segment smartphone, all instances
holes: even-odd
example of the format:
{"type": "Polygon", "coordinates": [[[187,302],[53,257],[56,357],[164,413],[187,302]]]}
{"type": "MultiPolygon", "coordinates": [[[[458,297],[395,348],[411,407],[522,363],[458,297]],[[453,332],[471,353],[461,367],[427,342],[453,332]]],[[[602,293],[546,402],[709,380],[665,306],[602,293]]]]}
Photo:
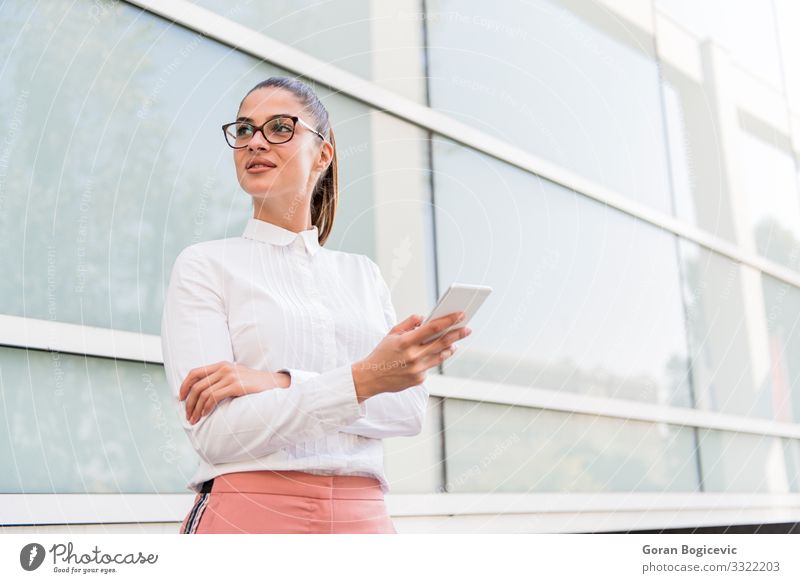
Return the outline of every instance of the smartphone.
{"type": "Polygon", "coordinates": [[[426,344],[433,341],[452,330],[465,326],[483,303],[492,291],[491,287],[487,286],[458,283],[453,282],[440,298],[428,316],[423,323],[424,324],[434,319],[456,312],[464,312],[464,319],[452,325],[439,333],[426,338],[421,344],[426,344]]]}

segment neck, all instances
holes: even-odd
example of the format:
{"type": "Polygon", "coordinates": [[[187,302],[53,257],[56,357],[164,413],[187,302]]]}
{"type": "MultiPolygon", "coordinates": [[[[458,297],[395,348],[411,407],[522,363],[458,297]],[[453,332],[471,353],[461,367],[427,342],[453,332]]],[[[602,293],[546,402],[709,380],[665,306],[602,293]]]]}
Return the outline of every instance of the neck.
{"type": "Polygon", "coordinates": [[[270,201],[259,201],[254,198],[254,218],[271,223],[293,232],[299,232],[311,229],[313,228],[309,206],[295,200],[293,205],[285,206],[285,208],[279,208],[270,201]]]}

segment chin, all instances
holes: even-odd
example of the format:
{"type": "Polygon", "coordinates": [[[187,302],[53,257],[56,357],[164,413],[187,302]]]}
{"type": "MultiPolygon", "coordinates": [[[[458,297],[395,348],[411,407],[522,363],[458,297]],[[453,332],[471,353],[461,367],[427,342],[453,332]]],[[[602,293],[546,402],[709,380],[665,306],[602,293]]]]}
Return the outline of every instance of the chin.
{"type": "Polygon", "coordinates": [[[248,193],[256,193],[263,192],[272,188],[273,181],[271,179],[267,179],[256,177],[245,176],[243,180],[240,180],[241,187],[248,193]]]}
{"type": "Polygon", "coordinates": [[[272,188],[270,184],[261,185],[250,182],[248,183],[241,184],[242,188],[247,194],[255,198],[273,198],[277,196],[276,189],[272,188]]]}
{"type": "Polygon", "coordinates": [[[274,198],[276,195],[268,188],[264,189],[244,188],[245,192],[249,195],[254,198],[260,198],[264,199],[269,198],[274,198]]]}

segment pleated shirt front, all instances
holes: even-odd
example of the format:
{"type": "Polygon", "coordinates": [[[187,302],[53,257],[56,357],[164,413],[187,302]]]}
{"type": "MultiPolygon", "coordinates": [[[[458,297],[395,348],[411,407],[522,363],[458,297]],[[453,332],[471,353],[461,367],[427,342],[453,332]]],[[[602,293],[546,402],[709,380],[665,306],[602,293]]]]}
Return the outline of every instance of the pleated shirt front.
{"type": "Polygon", "coordinates": [[[396,322],[390,291],[376,263],[364,255],[326,249],[318,244],[318,227],[296,233],[260,219],[250,218],[242,236],[195,243],[181,251],[173,266],[165,299],[161,331],[162,349],[166,376],[182,425],[201,461],[187,488],[198,493],[203,482],[222,473],[256,470],[299,470],[322,475],[361,475],[379,478],[384,493],[390,490],[383,467],[382,437],[415,435],[421,430],[429,394],[423,383],[396,393],[382,393],[358,403],[350,365],[368,355],[396,322]],[[290,372],[291,386],[222,400],[213,411],[192,426],[185,417],[185,401],[178,401],[179,388],[190,370],[226,360],[257,370],[290,372]]]}

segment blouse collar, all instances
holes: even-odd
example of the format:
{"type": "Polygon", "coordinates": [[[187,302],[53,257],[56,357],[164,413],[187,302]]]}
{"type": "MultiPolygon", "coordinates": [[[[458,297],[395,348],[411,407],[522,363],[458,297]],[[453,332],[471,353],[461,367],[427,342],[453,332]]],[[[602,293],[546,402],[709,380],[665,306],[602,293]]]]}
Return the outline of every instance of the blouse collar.
{"type": "Polygon", "coordinates": [[[298,233],[288,230],[272,223],[251,217],[249,218],[242,236],[245,238],[274,244],[275,245],[287,245],[292,243],[299,237],[303,240],[307,251],[313,255],[321,248],[318,236],[318,227],[314,226],[310,229],[305,230],[298,233]]]}

